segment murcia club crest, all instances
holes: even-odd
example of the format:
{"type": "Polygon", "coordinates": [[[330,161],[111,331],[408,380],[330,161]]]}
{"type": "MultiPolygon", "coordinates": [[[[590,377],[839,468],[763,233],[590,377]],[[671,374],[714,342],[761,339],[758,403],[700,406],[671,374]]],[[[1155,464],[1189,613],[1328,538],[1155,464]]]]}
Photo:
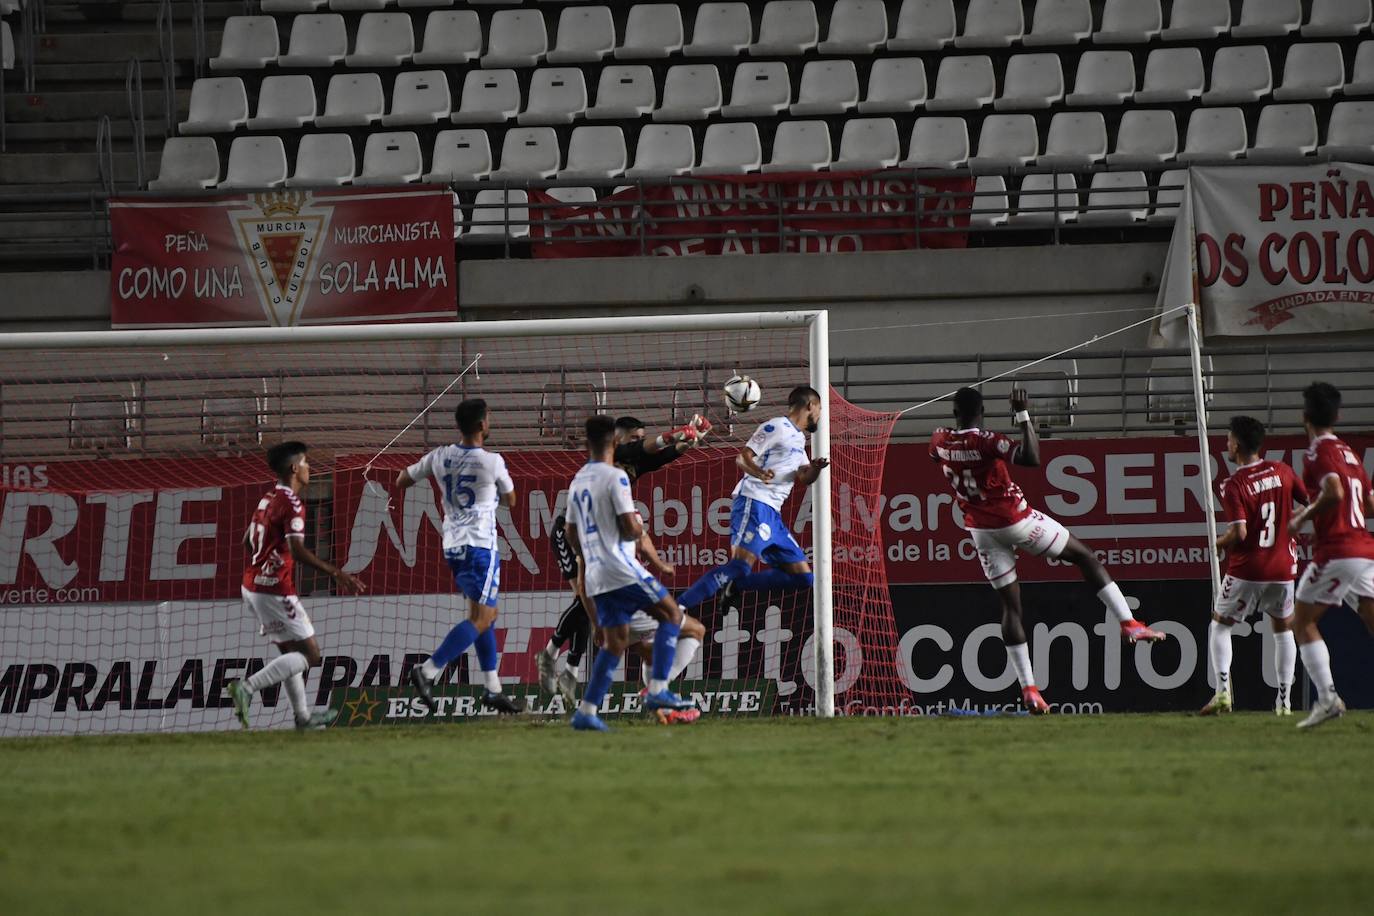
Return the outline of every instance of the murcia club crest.
{"type": "Polygon", "coordinates": [[[254,208],[261,214],[235,218],[236,227],[242,248],[250,263],[265,315],[272,326],[292,326],[300,321],[308,291],[317,247],[328,231],[332,211],[327,207],[315,207],[313,195],[306,191],[290,190],[273,190],[251,195],[254,208]]]}

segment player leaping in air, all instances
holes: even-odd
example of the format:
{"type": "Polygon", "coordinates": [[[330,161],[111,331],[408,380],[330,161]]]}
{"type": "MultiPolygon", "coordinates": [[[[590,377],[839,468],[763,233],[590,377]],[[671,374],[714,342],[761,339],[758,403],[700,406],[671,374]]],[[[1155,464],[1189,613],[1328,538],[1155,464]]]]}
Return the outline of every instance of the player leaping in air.
{"type": "Polygon", "coordinates": [[[650,711],[691,709],[693,704],[671,692],[667,683],[684,614],[675,600],[635,557],[635,548],[643,536],[643,527],[633,503],[628,476],[612,464],[614,424],[611,418],[597,415],[586,420],[588,461],[570,483],[566,530],[568,542],[579,559],[579,593],[586,595],[591,605],[587,609],[603,633],[603,647],[595,657],[584,695],[570,723],[575,730],[608,730],[597,713],[631,637],[631,622],[640,610],[659,622],[654,637],[653,669],[644,706],[650,711]]]}
{"type": "Polygon", "coordinates": [[[522,706],[503,694],[498,671],[499,655],[494,629],[500,580],[500,564],[496,518],[499,505],[514,507],[517,495],[503,458],[483,448],[490,431],[487,403],[481,399],[463,400],[454,411],[461,442],[438,447],[399,474],[396,484],[402,490],[431,477],[441,485],[444,511],[443,528],[443,551],[458,590],[469,600],[469,616],[452,628],[427,661],[410,671],[411,684],[432,713],[436,706],[431,689],[445,668],[473,645],[486,683],[481,705],[506,715],[524,711],[522,706]]]}
{"type": "Polygon", "coordinates": [[[227,685],[235,713],[244,729],[249,727],[249,710],[253,694],[276,684],[284,683],[298,729],[324,728],[329,722],[329,712],[313,713],[307,701],[303,675],[308,668],[320,665],[321,658],[313,624],[297,596],[294,580],[295,561],[319,570],[334,579],[341,594],[361,593],[365,588],[357,578],[318,558],[305,544],[305,507],[298,496],[311,479],[306,444],[291,440],[272,447],[267,454],[267,464],[278,480],[274,488],[259,500],[243,539],[249,557],[241,588],[244,604],[260,623],[260,633],[274,642],[280,654],[258,672],[227,685]]]}
{"type": "Polygon", "coordinates": [[[816,481],[829,463],[827,458],[807,459],[805,434],[815,432],[823,408],[821,395],[811,386],[798,386],[789,393],[787,414],[760,424],[735,460],[744,475],[732,493],[730,560],[705,574],[678,598],[685,609],[697,608],[723,590],[727,602],[743,591],[797,590],[812,588],[813,576],[805,555],[782,518],[781,509],[796,483],[807,487],[816,481]],[[757,574],[751,569],[760,558],[772,568],[757,574]]]}
{"type": "Polygon", "coordinates": [[[930,443],[929,456],[940,464],[954,491],[986,577],[999,595],[1002,611],[1002,639],[1022,689],[1023,703],[1032,714],[1046,714],[1050,709],[1036,688],[1025,631],[1015,562],[1016,550],[1073,563],[1096,590],[1100,600],[1119,622],[1122,636],[1130,642],[1163,640],[1164,635],[1135,620],[1119,587],[1087,547],[1054,519],[1030,508],[1019,486],[1010,478],[1007,461],[1023,467],[1037,467],[1040,462],[1038,437],[1028,412],[1028,396],[1023,389],[1012,389],[1011,406],[1023,435],[1021,444],[999,433],[983,430],[984,410],[982,393],[967,387],[956,391],[953,410],[958,429],[937,428],[930,443]]]}
{"type": "Polygon", "coordinates": [[[1262,423],[1251,416],[1232,417],[1227,438],[1228,455],[1237,467],[1221,487],[1222,501],[1228,529],[1217,539],[1217,550],[1227,552],[1228,566],[1209,630],[1210,659],[1218,682],[1213,698],[1199,711],[1202,716],[1231,711],[1232,697],[1229,675],[1232,657],[1231,627],[1252,613],[1263,612],[1270,617],[1275,640],[1275,662],[1278,685],[1275,709],[1277,715],[1291,715],[1289,691],[1294,677],[1297,649],[1291,628],[1297,556],[1296,545],[1288,529],[1294,501],[1308,503],[1307,491],[1287,463],[1267,461],[1259,456],[1266,432],[1262,423]]]}
{"type": "Polygon", "coordinates": [[[1313,561],[1307,566],[1297,586],[1294,630],[1303,664],[1319,695],[1309,714],[1297,727],[1309,728],[1345,714],[1345,706],[1335,689],[1328,649],[1317,626],[1327,607],[1342,604],[1349,593],[1358,598],[1358,613],[1374,635],[1374,540],[1366,526],[1366,514],[1374,514],[1374,496],[1359,458],[1333,431],[1341,407],[1341,393],[1329,383],[1315,382],[1304,390],[1303,420],[1311,442],[1303,464],[1303,480],[1314,500],[1290,521],[1289,532],[1297,535],[1303,524],[1311,520],[1314,530],[1313,561]]]}

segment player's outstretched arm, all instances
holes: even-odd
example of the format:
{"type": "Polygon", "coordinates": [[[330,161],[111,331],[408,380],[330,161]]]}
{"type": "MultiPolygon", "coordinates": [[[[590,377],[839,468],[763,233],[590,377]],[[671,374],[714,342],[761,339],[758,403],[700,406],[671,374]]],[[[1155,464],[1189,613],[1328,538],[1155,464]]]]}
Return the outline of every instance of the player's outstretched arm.
{"type": "Polygon", "coordinates": [[[1242,520],[1234,523],[1228,527],[1226,531],[1217,538],[1215,545],[1218,551],[1225,551],[1245,540],[1248,532],[1246,522],[1242,520]]]}
{"type": "Polygon", "coordinates": [[[1321,490],[1316,499],[1301,511],[1294,515],[1289,525],[1289,533],[1297,535],[1304,524],[1341,503],[1345,495],[1343,483],[1337,474],[1329,473],[1321,480],[1321,490]]]}
{"type": "Polygon", "coordinates": [[[648,532],[646,527],[638,542],[638,550],[652,568],[664,576],[671,576],[675,571],[675,566],[663,560],[657,550],[655,545],[648,532]]]}
{"type": "Polygon", "coordinates": [[[342,592],[350,594],[361,594],[366,590],[364,584],[354,576],[323,560],[306,546],[302,537],[292,537],[287,539],[294,559],[298,562],[318,570],[331,577],[342,592]]]}
{"type": "Polygon", "coordinates": [[[402,469],[399,473],[396,479],[395,486],[398,490],[405,490],[417,483],[411,476],[408,469],[402,469]]]}
{"type": "Polygon", "coordinates": [[[775,476],[775,471],[762,468],[757,464],[757,456],[753,450],[747,446],[742,448],[736,459],[737,466],[743,473],[765,482],[771,482],[775,476]]]}
{"type": "Polygon", "coordinates": [[[811,485],[819,478],[821,473],[830,463],[827,458],[818,458],[796,470],[794,477],[795,482],[807,486],[811,485]]]}
{"type": "Polygon", "coordinates": [[[1011,406],[1014,412],[1014,420],[1021,430],[1023,441],[1013,460],[1015,464],[1026,467],[1038,467],[1041,462],[1038,435],[1028,412],[1029,398],[1027,391],[1023,388],[1013,387],[1010,398],[1011,406]]]}

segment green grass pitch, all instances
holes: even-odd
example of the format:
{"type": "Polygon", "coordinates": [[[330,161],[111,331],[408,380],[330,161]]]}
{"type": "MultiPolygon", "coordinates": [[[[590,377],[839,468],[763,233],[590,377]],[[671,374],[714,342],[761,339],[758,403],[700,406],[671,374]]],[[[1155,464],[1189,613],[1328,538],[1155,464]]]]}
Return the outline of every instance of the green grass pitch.
{"type": "Polygon", "coordinates": [[[1369,913],[1374,861],[1374,714],[1359,712],[1307,734],[1269,715],[1239,714],[1215,721],[1177,715],[982,719],[704,721],[690,728],[624,724],[608,735],[574,734],[562,723],[503,722],[331,731],[0,741],[0,913],[370,913],[590,914],[947,913],[1245,913],[1369,913]]]}

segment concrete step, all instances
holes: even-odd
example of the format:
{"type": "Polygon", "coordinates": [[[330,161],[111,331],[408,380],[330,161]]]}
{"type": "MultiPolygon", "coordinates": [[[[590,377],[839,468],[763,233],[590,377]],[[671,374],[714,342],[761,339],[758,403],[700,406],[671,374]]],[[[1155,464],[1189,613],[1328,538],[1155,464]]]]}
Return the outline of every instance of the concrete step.
{"type": "MultiPolygon", "coordinates": [[[[56,153],[67,152],[87,153],[94,151],[98,127],[96,121],[68,121],[64,122],[40,122],[8,125],[8,153],[15,154],[56,153]]],[[[132,127],[127,117],[111,118],[111,139],[114,152],[132,152],[132,127]]],[[[161,121],[146,141],[149,151],[160,151],[162,146],[161,121]]]]}
{"type": "MultiPolygon", "coordinates": [[[[96,92],[75,92],[49,91],[23,95],[6,95],[4,101],[7,123],[14,124],[47,121],[94,121],[102,115],[109,115],[112,121],[118,118],[127,118],[129,105],[125,92],[121,89],[96,92]]],[[[158,86],[150,86],[145,80],[143,93],[144,113],[152,132],[155,122],[160,123],[164,112],[163,94],[158,86]]],[[[190,85],[178,90],[175,98],[178,120],[183,119],[189,105],[190,85]]]]}
{"type": "MultiPolygon", "coordinates": [[[[50,31],[73,26],[117,27],[124,24],[146,25],[157,21],[160,3],[153,0],[138,2],[58,2],[46,2],[46,22],[50,31]]],[[[204,4],[207,23],[221,20],[230,16],[243,14],[245,4],[234,0],[209,0],[204,4]]],[[[191,4],[182,0],[172,0],[172,10],[174,22],[189,22],[191,18],[191,4]]]]}
{"type": "MultiPolygon", "coordinates": [[[[0,195],[7,193],[6,185],[47,184],[59,183],[72,191],[99,185],[100,177],[97,157],[93,150],[87,153],[6,154],[0,157],[0,195]]],[[[113,157],[115,182],[130,188],[136,178],[135,157],[130,153],[117,153],[113,157]]],[[[159,155],[150,152],[145,161],[144,179],[157,175],[159,155]]]]}
{"type": "MultiPolygon", "coordinates": [[[[160,50],[158,34],[152,29],[117,34],[94,32],[65,34],[49,32],[38,38],[35,65],[92,62],[127,61],[131,57],[146,61],[158,61],[160,50]]],[[[193,32],[188,28],[178,28],[174,33],[173,49],[178,60],[189,59],[194,47],[193,32]]],[[[207,37],[207,52],[213,56],[219,44],[218,34],[207,37]]]]}
{"type": "MultiPolygon", "coordinates": [[[[122,87],[127,74],[128,62],[124,60],[77,63],[40,64],[35,67],[35,80],[38,87],[48,91],[65,90],[109,89],[122,87]]],[[[146,85],[150,81],[161,81],[163,68],[160,62],[144,60],[142,64],[142,75],[146,85]]],[[[191,79],[192,65],[190,61],[177,60],[174,71],[179,78],[191,79]]]]}

